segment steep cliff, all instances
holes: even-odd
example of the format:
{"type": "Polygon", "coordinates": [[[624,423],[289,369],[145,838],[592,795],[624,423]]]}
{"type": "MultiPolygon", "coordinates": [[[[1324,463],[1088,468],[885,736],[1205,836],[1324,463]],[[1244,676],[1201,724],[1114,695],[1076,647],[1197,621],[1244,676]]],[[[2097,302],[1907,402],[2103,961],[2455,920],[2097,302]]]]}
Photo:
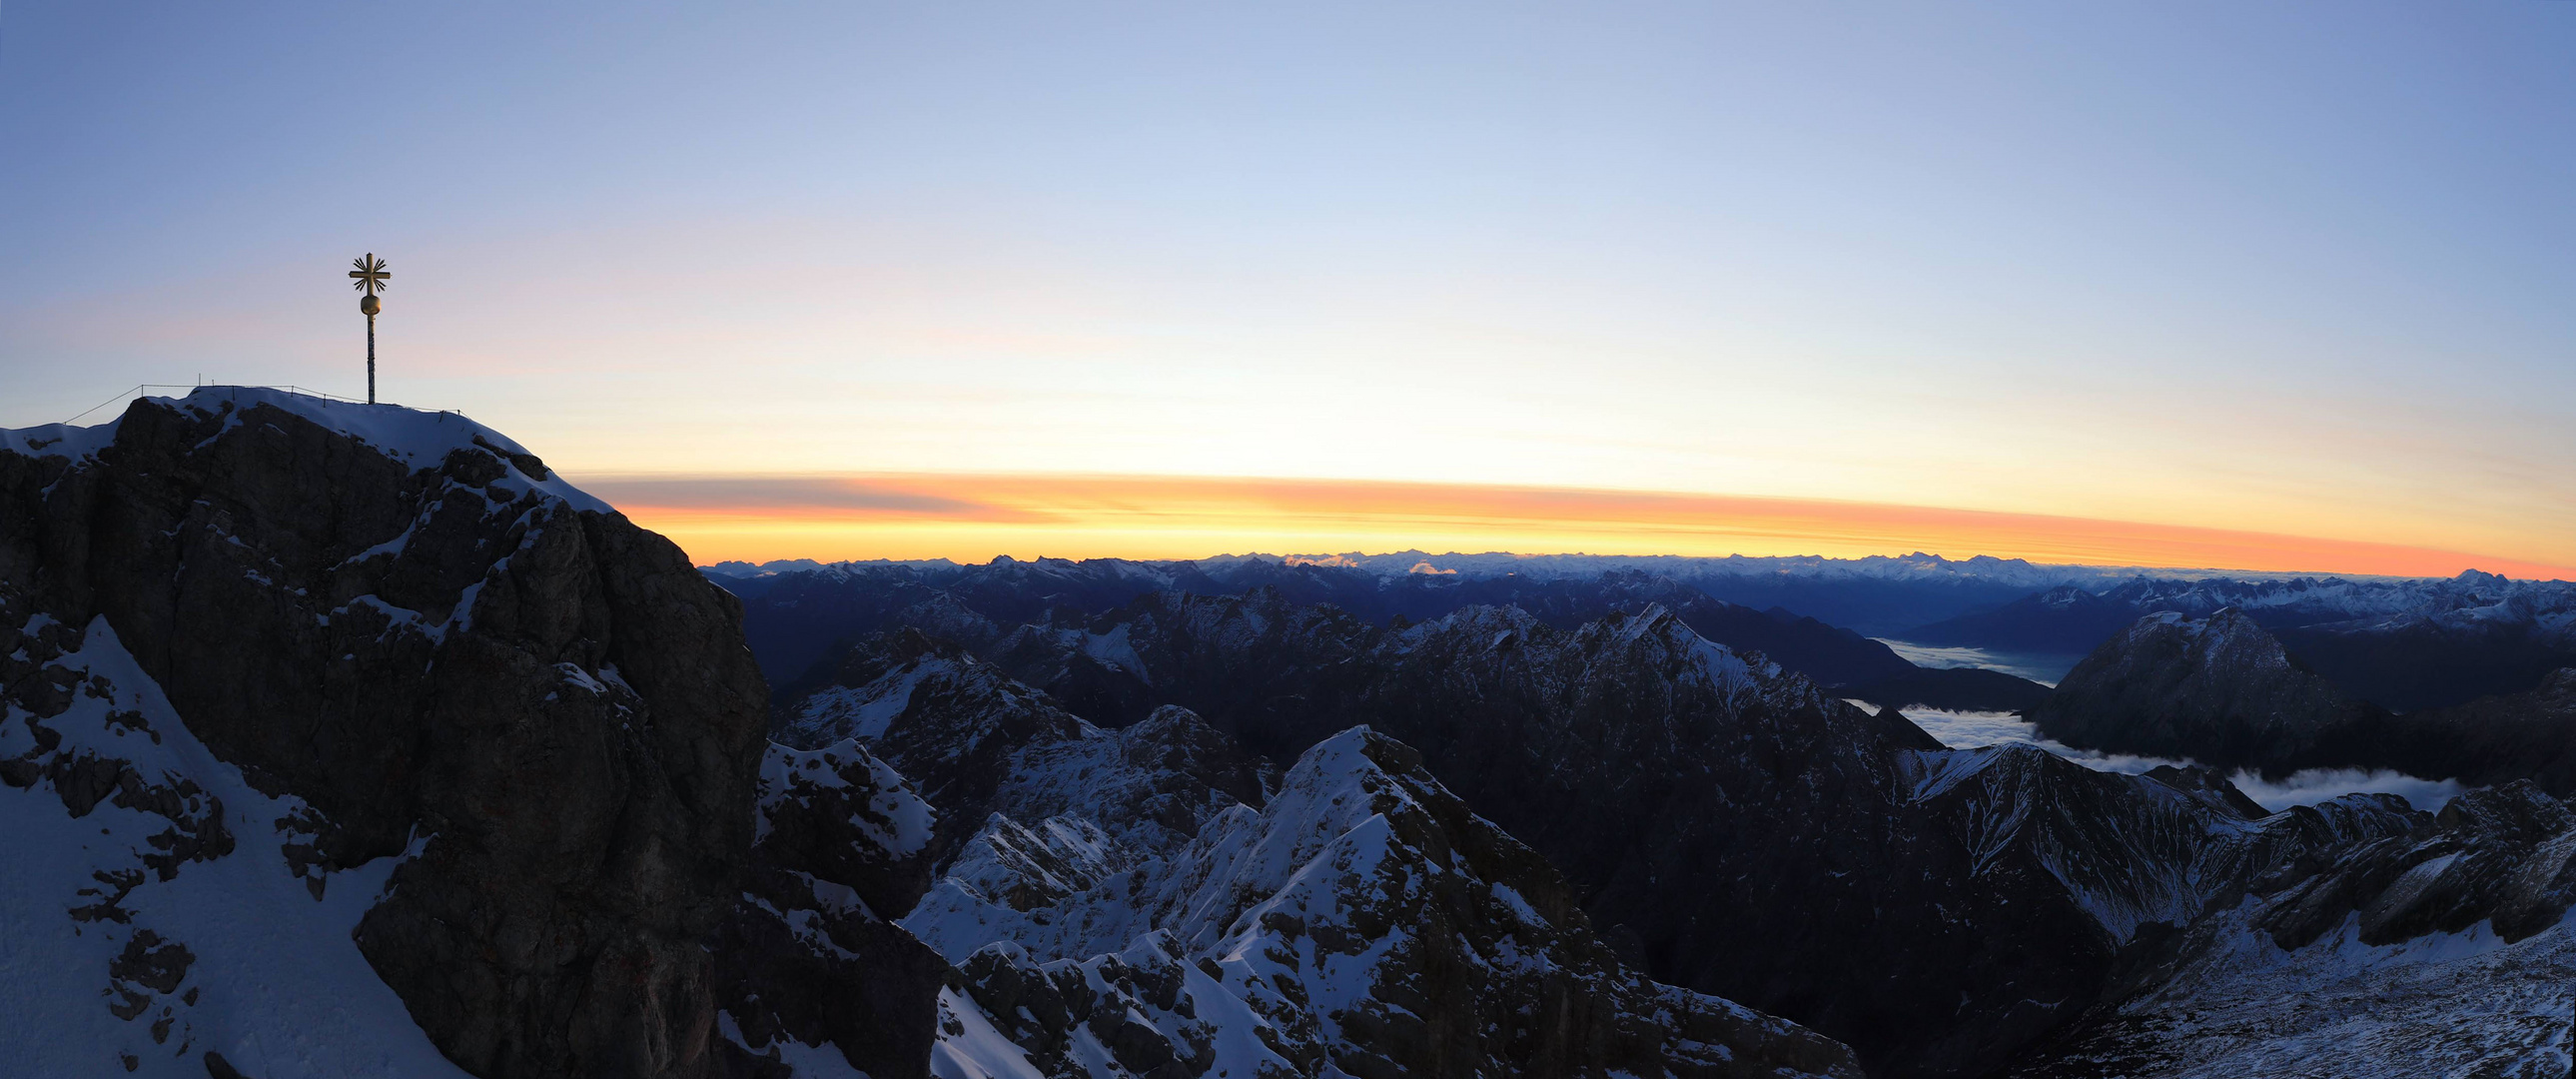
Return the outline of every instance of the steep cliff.
{"type": "Polygon", "coordinates": [[[698,575],[680,550],[563,482],[516,442],[455,415],[333,403],[261,390],[207,388],[179,400],[143,398],[109,426],[7,431],[0,445],[0,778],[10,785],[6,853],[26,856],[9,901],[41,946],[13,952],[12,1000],[95,999],[105,983],[112,1004],[40,1050],[69,1074],[170,1067],[178,1074],[357,1074],[397,1067],[363,1048],[421,1042],[475,1076],[710,1076],[754,1065],[722,1036],[707,944],[735,913],[752,853],[766,688],[740,636],[738,603],[698,575]]]}

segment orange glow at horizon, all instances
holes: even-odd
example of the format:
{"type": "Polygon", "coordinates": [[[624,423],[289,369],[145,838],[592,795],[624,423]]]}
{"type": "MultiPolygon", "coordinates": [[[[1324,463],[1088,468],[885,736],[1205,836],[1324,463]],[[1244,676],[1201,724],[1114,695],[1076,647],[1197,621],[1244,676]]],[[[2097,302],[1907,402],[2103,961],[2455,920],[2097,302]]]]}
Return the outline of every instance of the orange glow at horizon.
{"type": "Polygon", "coordinates": [[[958,474],[950,475],[609,477],[583,483],[642,525],[670,537],[702,564],[723,560],[941,558],[981,562],[995,556],[1182,558],[1259,551],[1278,554],[1400,550],[1659,555],[1896,555],[1919,550],[1957,558],[1981,554],[2038,562],[2447,577],[2470,567],[2520,578],[2576,578],[2576,568],[2516,559],[2363,541],[2081,518],[1838,501],[1671,493],[1366,481],[1194,477],[958,474]]]}

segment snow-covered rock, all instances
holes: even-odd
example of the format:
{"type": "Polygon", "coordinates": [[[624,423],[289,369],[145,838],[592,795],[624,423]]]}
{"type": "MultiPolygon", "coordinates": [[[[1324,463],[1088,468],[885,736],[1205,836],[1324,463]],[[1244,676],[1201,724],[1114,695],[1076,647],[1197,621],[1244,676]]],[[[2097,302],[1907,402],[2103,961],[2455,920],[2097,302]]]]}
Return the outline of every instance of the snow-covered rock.
{"type": "MultiPolygon", "coordinates": [[[[1418,625],[1377,626],[1262,589],[1240,596],[1146,595],[1107,617],[1023,628],[1019,640],[1047,642],[1053,654],[1109,654],[1155,699],[1184,703],[1261,750],[1307,755],[1363,723],[1420,749],[1425,772],[1576,880],[1581,912],[1636,963],[1726,994],[1730,988],[1855,1042],[1891,1075],[1991,1072],[2093,1030],[2105,1006],[2166,977],[2135,959],[2220,911],[2312,876],[2349,852],[2409,831],[2428,819],[2392,797],[2355,797],[2269,816],[2212,769],[2167,766],[2142,777],[2094,771],[2031,746],[1948,751],[1895,713],[1854,708],[1773,664],[1708,642],[1670,611],[1647,607],[1561,630],[1525,609],[1470,607],[1418,625]]],[[[1198,1059],[1174,1000],[1198,1005],[1230,983],[1148,975],[1208,955],[1245,927],[1190,918],[1213,894],[1274,895],[1228,870],[1229,848],[1173,845],[1181,829],[1113,835],[1110,809],[1067,796],[1012,804],[1003,781],[980,789],[975,828],[906,922],[974,976],[1062,1002],[1082,995],[1160,1032],[1177,1061],[1198,1059]]],[[[2195,671],[2296,672],[2255,626],[2157,619],[2195,671]]],[[[1026,1045],[1041,1069],[1128,1058],[1098,1055],[1073,1019],[1028,1028],[1010,1006],[967,1022],[979,996],[953,992],[958,1026],[1026,1045]]],[[[1191,804],[1206,845],[1232,820],[1268,828],[1288,817],[1301,773],[1272,795],[1191,804]]],[[[1015,725],[1072,747],[1117,738],[1066,718],[1015,725]]],[[[1023,749],[985,756],[966,774],[1018,773],[1041,755],[1023,749]]],[[[918,758],[933,776],[958,772],[953,748],[918,758]]],[[[949,720],[934,725],[995,736],[1005,725],[949,720]]],[[[906,698],[934,716],[942,695],[906,698]]],[[[1121,1027],[1089,1032],[1100,1047],[1121,1027]]],[[[1086,782],[1038,784],[1078,793],[1086,782]]]]}
{"type": "Polygon", "coordinates": [[[1190,842],[1156,851],[1150,839],[1122,847],[1127,869],[1093,874],[1075,891],[1050,872],[1044,882],[995,887],[996,863],[969,855],[904,923],[962,965],[962,1006],[973,1005],[1045,1075],[1857,1075],[1848,1051],[1826,1039],[1728,1002],[1655,984],[1623,968],[1596,938],[1560,878],[1536,855],[1472,813],[1427,775],[1410,749],[1361,728],[1317,745],[1301,759],[1262,808],[1239,805],[1212,817],[1190,842]]]}
{"type": "Polygon", "coordinates": [[[2569,1071],[2576,995],[2565,988],[2576,971],[2576,941],[2566,917],[2576,889],[2576,814],[2526,783],[2457,797],[2438,815],[2405,812],[2364,796],[2271,817],[2250,833],[2270,853],[2205,915],[2141,948],[2135,968],[2063,1046],[2014,1074],[2031,1077],[2099,1075],[2107,1065],[2142,1079],[2290,1074],[2367,1078],[2423,1075],[2558,1076],[2569,1071]]]}
{"type": "Polygon", "coordinates": [[[947,964],[890,920],[913,906],[930,882],[934,810],[896,771],[852,738],[806,751],[772,743],[764,755],[754,810],[755,836],[740,898],[715,945],[714,992],[721,1008],[719,1034],[754,1060],[752,1071],[774,1076],[919,1075],[926,1064],[947,964]]]}
{"type": "MultiPolygon", "coordinates": [[[[865,683],[824,687],[782,707],[782,724],[795,731],[863,730],[862,741],[929,792],[944,821],[975,821],[972,832],[939,826],[940,878],[902,923],[960,966],[942,1007],[941,1075],[1851,1074],[1849,1053],[1828,1040],[1719,999],[1654,984],[1624,966],[1597,937],[1555,870],[1432,781],[1412,749],[1361,729],[1312,747],[1284,777],[1249,757],[1191,711],[1167,707],[1130,726],[1108,731],[1072,716],[964,652],[901,636],[874,641],[839,667],[865,683]]],[[[1185,614],[1172,630],[1223,647],[1257,647],[1269,624],[1185,614]]],[[[1689,658],[1718,692],[1751,692],[1754,667],[1718,649],[1689,658]]]]}

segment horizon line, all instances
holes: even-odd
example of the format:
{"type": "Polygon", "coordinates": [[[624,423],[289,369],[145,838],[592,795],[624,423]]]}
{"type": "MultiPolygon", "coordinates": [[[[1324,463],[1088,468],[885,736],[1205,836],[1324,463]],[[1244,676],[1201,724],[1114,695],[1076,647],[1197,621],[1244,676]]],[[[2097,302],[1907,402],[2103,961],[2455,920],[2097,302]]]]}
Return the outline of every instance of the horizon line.
{"type": "Polygon", "coordinates": [[[576,483],[691,552],[693,563],[944,559],[971,564],[1025,551],[1053,551],[1042,557],[1195,560],[1233,551],[1542,550],[1627,557],[1862,558],[1930,554],[1954,560],[1981,556],[2051,565],[2237,572],[2452,577],[2471,569],[2527,580],[2576,580],[2576,567],[2548,558],[2521,558],[2377,541],[2056,515],[1794,497],[1388,480],[1040,473],[600,474],[576,483]]]}
{"type": "MultiPolygon", "coordinates": [[[[1221,559],[1271,559],[1294,565],[1344,566],[1361,569],[1356,562],[1335,562],[1347,558],[1371,559],[1416,556],[1427,559],[1459,558],[1464,559],[1506,558],[1527,560],[1564,558],[1677,559],[1700,561],[1754,560],[1856,562],[1878,559],[1893,561],[1922,557],[1957,565],[1980,559],[2025,565],[2037,569],[2079,569],[2105,571],[2133,571],[2140,574],[2260,574],[2266,576],[2314,574],[2322,576],[2400,580],[2449,580],[2463,574],[2393,574],[2301,569],[2251,569],[2242,567],[2034,561],[2026,558],[1980,554],[1957,557],[1918,550],[1905,553],[1843,556],[1808,553],[1760,555],[1737,552],[1717,555],[1665,554],[1626,554],[1580,551],[1527,552],[1500,550],[1464,551],[1407,550],[1318,552],[1249,550],[1196,556],[1146,557],[1109,554],[1069,557],[1045,554],[1021,555],[1005,551],[979,561],[940,556],[917,558],[852,558],[825,560],[802,557],[777,558],[758,562],[736,559],[692,563],[701,571],[721,565],[744,565],[760,568],[784,562],[808,562],[820,566],[857,565],[899,565],[943,562],[966,568],[1007,560],[1019,563],[1117,561],[1140,563],[1211,561],[1221,559]]],[[[2469,565],[2463,571],[2530,583],[2576,583],[2569,578],[2518,577],[2469,565]]]]}

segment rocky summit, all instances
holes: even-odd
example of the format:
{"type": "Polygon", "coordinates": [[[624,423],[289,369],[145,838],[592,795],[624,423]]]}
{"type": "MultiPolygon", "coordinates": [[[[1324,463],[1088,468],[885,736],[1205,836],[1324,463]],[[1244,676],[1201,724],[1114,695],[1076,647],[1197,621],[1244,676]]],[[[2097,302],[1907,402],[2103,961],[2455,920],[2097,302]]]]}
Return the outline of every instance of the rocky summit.
{"type": "Polygon", "coordinates": [[[763,772],[765,686],[740,636],[738,604],[698,575],[680,551],[567,484],[516,442],[455,415],[337,404],[268,391],[207,389],[181,399],[141,399],[109,426],[9,432],[0,463],[0,666],[8,704],[0,740],[11,944],[5,958],[14,1061],[40,1074],[704,1076],[738,1074],[751,1056],[727,1040],[713,940],[734,922],[756,860],[754,806],[763,772]]]}

